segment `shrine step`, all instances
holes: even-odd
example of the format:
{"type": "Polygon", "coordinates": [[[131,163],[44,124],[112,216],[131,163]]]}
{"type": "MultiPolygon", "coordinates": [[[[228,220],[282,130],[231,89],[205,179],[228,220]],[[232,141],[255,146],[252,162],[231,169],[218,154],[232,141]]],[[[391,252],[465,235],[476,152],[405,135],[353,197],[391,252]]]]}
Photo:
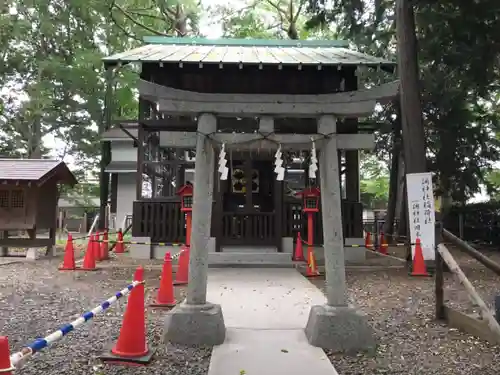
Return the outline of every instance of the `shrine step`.
{"type": "Polygon", "coordinates": [[[222,246],[221,252],[226,253],[251,253],[253,254],[257,252],[260,253],[277,253],[277,248],[273,246],[260,246],[256,247],[248,246],[222,246]]]}
{"type": "Polygon", "coordinates": [[[291,255],[289,253],[267,252],[260,252],[260,249],[254,249],[254,253],[246,252],[218,252],[220,253],[212,252],[209,253],[209,267],[215,268],[216,267],[262,267],[291,268],[295,266],[291,259],[291,255]]]}

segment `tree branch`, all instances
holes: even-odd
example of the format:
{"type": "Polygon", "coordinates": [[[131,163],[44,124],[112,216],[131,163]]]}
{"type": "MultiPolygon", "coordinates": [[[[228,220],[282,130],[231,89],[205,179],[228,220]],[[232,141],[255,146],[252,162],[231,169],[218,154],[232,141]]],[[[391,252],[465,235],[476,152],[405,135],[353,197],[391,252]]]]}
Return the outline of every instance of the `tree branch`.
{"type": "MultiPolygon", "coordinates": [[[[241,17],[241,13],[254,8],[261,2],[257,0],[256,1],[249,5],[232,11],[225,15],[219,15],[218,19],[212,19],[210,23],[211,24],[215,24],[224,21],[224,19],[230,19],[236,17],[236,16],[241,17]]],[[[227,10],[227,8],[222,8],[221,6],[222,9],[227,10]]]]}
{"type": "Polygon", "coordinates": [[[120,25],[118,21],[115,17],[113,13],[113,9],[115,5],[115,2],[113,1],[110,6],[109,9],[110,16],[115,26],[129,38],[133,39],[137,41],[142,42],[142,39],[133,34],[128,31],[122,26],[120,25]]]}
{"type": "MultiPolygon", "coordinates": [[[[304,6],[307,2],[308,1],[302,0],[301,0],[299,4],[298,8],[295,14],[295,15],[292,16],[292,22],[295,23],[300,15],[304,6]]],[[[293,0],[291,0],[292,3],[293,0]]]]}
{"type": "Polygon", "coordinates": [[[282,9],[279,5],[274,3],[270,0],[266,0],[267,3],[277,10],[280,15],[280,18],[283,15],[287,15],[286,11],[282,9]]]}
{"type": "Polygon", "coordinates": [[[150,18],[163,21],[165,20],[164,17],[162,17],[152,14],[144,13],[137,11],[135,11],[127,10],[128,13],[132,15],[135,15],[143,17],[150,18]]]}
{"type": "Polygon", "coordinates": [[[277,10],[277,13],[280,20],[280,27],[284,32],[288,32],[288,29],[284,27],[285,21],[283,15],[287,16],[286,15],[286,12],[279,7],[279,5],[275,4],[271,1],[270,0],[266,0],[267,3],[277,10]]]}
{"type": "Polygon", "coordinates": [[[124,9],[120,6],[115,3],[117,2],[115,2],[111,5],[113,6],[117,9],[129,20],[136,25],[142,28],[147,31],[159,36],[169,36],[168,34],[160,32],[138,21],[133,17],[124,9]]]}

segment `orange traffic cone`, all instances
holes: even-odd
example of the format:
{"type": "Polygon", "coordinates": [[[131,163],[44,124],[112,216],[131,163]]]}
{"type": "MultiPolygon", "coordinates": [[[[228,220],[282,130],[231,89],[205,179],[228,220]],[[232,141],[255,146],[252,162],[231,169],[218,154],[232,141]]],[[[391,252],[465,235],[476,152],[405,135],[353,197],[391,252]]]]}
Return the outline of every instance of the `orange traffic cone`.
{"type": "MultiPolygon", "coordinates": [[[[144,298],[145,298],[144,284],[139,284],[130,293],[125,311],[119,336],[117,341],[111,352],[100,358],[104,361],[114,363],[125,363],[146,364],[150,362],[154,351],[148,348],[146,337],[146,323],[144,298]]],[[[140,265],[136,270],[134,277],[134,281],[143,281],[144,275],[144,269],[140,265]]]]}
{"type": "Polygon", "coordinates": [[[165,255],[161,278],[160,281],[160,286],[155,302],[150,305],[153,307],[165,307],[169,308],[174,307],[177,303],[175,299],[174,292],[174,288],[172,278],[172,260],[170,252],[167,252],[165,255]]]}
{"type": "Polygon", "coordinates": [[[430,276],[427,272],[425,262],[421,245],[421,242],[419,238],[416,239],[415,250],[415,254],[413,260],[413,265],[412,269],[411,276],[430,276]]]}
{"type": "Polygon", "coordinates": [[[320,276],[320,274],[317,268],[316,263],[315,255],[312,246],[308,246],[307,253],[307,260],[306,277],[315,277],[320,276]]]}
{"type": "Polygon", "coordinates": [[[295,250],[292,259],[294,261],[306,261],[306,259],[304,258],[302,242],[301,235],[299,231],[297,235],[295,250]]]}
{"type": "Polygon", "coordinates": [[[16,370],[15,369],[12,365],[10,359],[10,354],[8,338],[5,336],[0,336],[0,373],[3,375],[12,375],[12,371],[16,370]]]}
{"type": "Polygon", "coordinates": [[[69,232],[68,235],[67,242],[65,248],[65,253],[63,261],[63,263],[59,268],[59,270],[76,270],[75,259],[73,240],[72,236],[69,232]]]}
{"type": "Polygon", "coordinates": [[[371,241],[371,233],[369,232],[367,232],[365,239],[365,248],[368,249],[373,249],[373,245],[371,241]]]}
{"type": "Polygon", "coordinates": [[[96,270],[96,264],[94,248],[95,248],[94,243],[94,237],[95,236],[91,235],[88,242],[87,247],[87,249],[85,253],[83,264],[81,268],[78,269],[86,271],[91,271],[96,270]]]}
{"type": "Polygon", "coordinates": [[[107,260],[109,259],[108,240],[108,232],[106,229],[103,234],[103,239],[101,243],[100,244],[100,259],[103,260],[107,260]]]}
{"type": "Polygon", "coordinates": [[[119,229],[117,235],[117,242],[114,250],[115,252],[115,254],[119,254],[124,253],[123,235],[121,229],[119,229]]]}
{"type": "Polygon", "coordinates": [[[184,246],[181,251],[179,258],[177,271],[175,277],[174,285],[184,285],[188,284],[189,268],[189,248],[185,246],[184,246]]]}
{"type": "Polygon", "coordinates": [[[379,248],[379,252],[382,254],[387,255],[388,251],[388,244],[386,240],[385,239],[384,233],[381,233],[380,235],[379,248]]]}

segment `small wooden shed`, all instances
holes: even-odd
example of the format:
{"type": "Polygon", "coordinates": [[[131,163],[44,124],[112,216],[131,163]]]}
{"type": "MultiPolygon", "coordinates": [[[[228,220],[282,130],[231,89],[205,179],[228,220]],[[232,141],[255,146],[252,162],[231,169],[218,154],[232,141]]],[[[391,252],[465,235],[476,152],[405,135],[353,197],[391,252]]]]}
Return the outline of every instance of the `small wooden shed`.
{"type": "Polygon", "coordinates": [[[64,162],[56,160],[42,159],[0,159],[0,231],[3,235],[0,240],[3,256],[7,254],[8,247],[24,248],[29,247],[45,247],[52,248],[55,244],[57,219],[58,184],[76,185],[77,181],[75,177],[64,162]],[[26,231],[30,238],[14,237],[8,237],[13,231],[26,231]],[[50,235],[43,238],[37,238],[37,233],[42,231],[50,235]]]}

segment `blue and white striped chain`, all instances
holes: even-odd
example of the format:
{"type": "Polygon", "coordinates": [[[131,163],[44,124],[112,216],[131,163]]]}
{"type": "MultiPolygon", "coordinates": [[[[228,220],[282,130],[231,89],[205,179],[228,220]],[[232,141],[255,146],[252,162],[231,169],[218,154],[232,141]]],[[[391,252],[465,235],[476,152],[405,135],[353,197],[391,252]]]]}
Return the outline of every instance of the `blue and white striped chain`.
{"type": "Polygon", "coordinates": [[[94,317],[107,309],[118,300],[131,292],[135,287],[144,283],[144,281],[133,281],[132,283],[93,309],[83,314],[77,319],[71,323],[64,325],[60,329],[45,337],[37,339],[20,351],[11,355],[10,358],[12,370],[16,368],[21,368],[24,363],[36,353],[52,344],[65,336],[94,317]]]}

